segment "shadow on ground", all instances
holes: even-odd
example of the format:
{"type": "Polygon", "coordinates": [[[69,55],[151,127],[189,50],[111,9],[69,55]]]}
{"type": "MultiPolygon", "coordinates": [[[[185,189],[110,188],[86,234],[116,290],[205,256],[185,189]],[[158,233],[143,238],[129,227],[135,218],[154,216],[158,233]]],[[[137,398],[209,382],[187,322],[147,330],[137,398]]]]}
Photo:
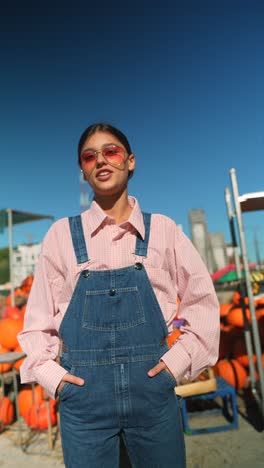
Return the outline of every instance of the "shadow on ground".
{"type": "Polygon", "coordinates": [[[263,416],[261,405],[257,403],[257,402],[252,393],[251,389],[243,389],[239,395],[244,404],[238,406],[238,411],[242,418],[246,420],[256,431],[260,432],[264,432],[264,414],[263,416]]]}

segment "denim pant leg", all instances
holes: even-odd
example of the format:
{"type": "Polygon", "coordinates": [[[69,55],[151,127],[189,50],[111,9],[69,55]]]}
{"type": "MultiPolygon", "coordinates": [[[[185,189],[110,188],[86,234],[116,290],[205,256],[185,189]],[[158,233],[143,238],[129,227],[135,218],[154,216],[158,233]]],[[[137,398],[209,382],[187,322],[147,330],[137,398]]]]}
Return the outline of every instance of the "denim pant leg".
{"type": "Polygon", "coordinates": [[[60,411],[60,425],[62,445],[64,460],[66,468],[119,468],[119,446],[120,442],[118,421],[116,417],[116,407],[114,397],[114,379],[112,366],[103,366],[95,367],[79,366],[69,369],[75,374],[84,379],[85,383],[83,386],[79,386],[71,384],[65,384],[60,395],[59,409],[60,411]]]}
{"type": "Polygon", "coordinates": [[[178,398],[175,396],[174,400],[168,405],[167,416],[160,421],[157,413],[157,423],[146,427],[129,427],[124,429],[124,439],[133,468],[186,468],[186,460],[184,436],[182,425],[181,415],[178,398]]]}
{"type": "Polygon", "coordinates": [[[67,424],[62,419],[62,442],[65,467],[68,468],[119,468],[119,452],[120,438],[117,429],[105,429],[85,431],[79,430],[68,430],[67,424]]]}

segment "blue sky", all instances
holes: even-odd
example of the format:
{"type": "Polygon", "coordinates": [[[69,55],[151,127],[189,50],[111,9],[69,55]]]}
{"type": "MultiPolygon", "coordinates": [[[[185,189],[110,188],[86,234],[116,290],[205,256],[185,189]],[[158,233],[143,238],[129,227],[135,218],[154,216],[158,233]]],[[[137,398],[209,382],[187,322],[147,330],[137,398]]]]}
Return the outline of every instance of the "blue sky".
{"type": "MultiPolygon", "coordinates": [[[[162,1],[102,2],[97,6],[90,6],[90,2],[54,2],[14,1],[1,9],[0,27],[1,69],[0,81],[1,165],[0,208],[11,207],[20,210],[53,215],[56,219],[79,213],[80,187],[76,151],[79,136],[88,125],[97,121],[108,121],[122,130],[128,137],[137,159],[137,169],[130,183],[130,193],[136,195],[143,209],[166,214],[182,225],[186,234],[190,235],[188,216],[189,209],[205,209],[209,232],[224,231],[226,241],[230,240],[224,196],[224,186],[230,186],[229,168],[236,167],[240,194],[264,190],[264,53],[264,3],[260,0],[162,1]]],[[[257,233],[261,255],[264,259],[264,220],[263,211],[243,215],[250,259],[255,260],[253,234],[257,233]]],[[[49,226],[49,221],[20,225],[14,228],[14,242],[40,241],[49,226]]],[[[0,246],[7,245],[7,234],[0,234],[0,246]]]]}

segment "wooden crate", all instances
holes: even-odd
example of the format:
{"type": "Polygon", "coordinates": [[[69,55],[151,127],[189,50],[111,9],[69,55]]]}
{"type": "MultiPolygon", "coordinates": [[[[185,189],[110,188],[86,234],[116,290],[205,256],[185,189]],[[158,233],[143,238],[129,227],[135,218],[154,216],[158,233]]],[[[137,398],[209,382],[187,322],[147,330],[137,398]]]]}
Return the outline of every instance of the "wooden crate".
{"type": "Polygon", "coordinates": [[[194,381],[190,382],[183,380],[181,382],[175,389],[176,394],[183,397],[200,394],[212,392],[216,390],[217,386],[215,377],[214,372],[212,368],[208,368],[198,377],[194,381]]]}

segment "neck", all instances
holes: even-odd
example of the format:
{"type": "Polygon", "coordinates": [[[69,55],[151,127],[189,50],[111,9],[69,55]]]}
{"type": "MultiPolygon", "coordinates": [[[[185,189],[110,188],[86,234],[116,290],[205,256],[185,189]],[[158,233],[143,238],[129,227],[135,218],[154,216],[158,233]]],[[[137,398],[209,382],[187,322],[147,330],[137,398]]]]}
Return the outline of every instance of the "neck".
{"type": "Polygon", "coordinates": [[[120,224],[128,219],[132,210],[132,208],[128,201],[128,195],[127,191],[121,193],[107,197],[101,196],[97,194],[95,197],[95,200],[105,213],[115,219],[116,224],[120,224]]]}

